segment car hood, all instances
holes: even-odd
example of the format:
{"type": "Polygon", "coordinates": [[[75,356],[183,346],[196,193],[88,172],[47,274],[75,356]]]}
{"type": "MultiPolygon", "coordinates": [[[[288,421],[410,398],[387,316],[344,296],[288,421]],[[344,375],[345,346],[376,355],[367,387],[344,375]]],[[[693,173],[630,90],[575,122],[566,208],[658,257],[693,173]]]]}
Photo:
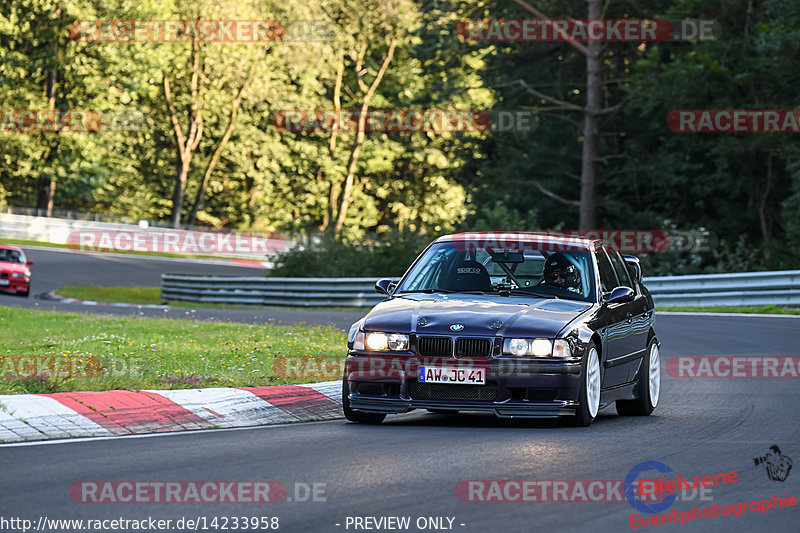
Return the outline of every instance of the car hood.
{"type": "Polygon", "coordinates": [[[450,294],[413,294],[395,297],[380,303],[363,319],[362,329],[366,331],[380,331],[404,333],[460,335],[469,336],[517,336],[554,338],[569,323],[592,307],[591,303],[521,296],[450,294]],[[462,325],[461,329],[450,329],[454,325],[462,325]]]}
{"type": "Polygon", "coordinates": [[[0,271],[12,273],[16,272],[21,273],[28,275],[30,271],[27,267],[27,265],[22,263],[4,262],[0,262],[0,271]]]}

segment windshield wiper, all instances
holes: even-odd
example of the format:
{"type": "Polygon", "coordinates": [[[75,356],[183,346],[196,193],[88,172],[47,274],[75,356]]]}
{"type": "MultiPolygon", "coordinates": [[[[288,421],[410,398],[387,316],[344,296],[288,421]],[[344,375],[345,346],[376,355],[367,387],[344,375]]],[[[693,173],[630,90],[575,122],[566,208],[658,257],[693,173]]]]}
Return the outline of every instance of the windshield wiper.
{"type": "Polygon", "coordinates": [[[399,294],[407,294],[422,293],[427,294],[440,293],[445,294],[457,292],[450,290],[446,289],[432,288],[428,288],[426,289],[418,290],[402,291],[402,293],[396,293],[399,294]]]}
{"type": "Polygon", "coordinates": [[[501,289],[496,292],[499,294],[505,294],[512,295],[510,294],[529,296],[534,296],[542,298],[553,299],[560,299],[560,297],[555,295],[544,294],[530,291],[522,289],[501,289]]]}

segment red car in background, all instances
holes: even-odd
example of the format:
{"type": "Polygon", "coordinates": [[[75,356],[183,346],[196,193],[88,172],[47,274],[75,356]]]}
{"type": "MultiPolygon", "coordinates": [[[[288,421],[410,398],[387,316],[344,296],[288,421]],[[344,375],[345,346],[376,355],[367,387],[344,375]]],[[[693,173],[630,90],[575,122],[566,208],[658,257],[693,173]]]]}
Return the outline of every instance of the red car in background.
{"type": "Polygon", "coordinates": [[[0,244],[0,290],[15,291],[25,297],[29,296],[31,272],[28,266],[33,264],[33,260],[27,260],[25,254],[19,247],[8,245],[0,244]]]}

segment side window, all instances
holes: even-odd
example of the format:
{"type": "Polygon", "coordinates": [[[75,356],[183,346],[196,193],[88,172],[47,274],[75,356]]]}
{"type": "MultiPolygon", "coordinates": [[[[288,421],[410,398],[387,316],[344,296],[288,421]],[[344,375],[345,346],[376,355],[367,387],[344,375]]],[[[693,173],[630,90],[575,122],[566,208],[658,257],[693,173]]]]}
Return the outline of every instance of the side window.
{"type": "Polygon", "coordinates": [[[595,253],[599,269],[599,273],[602,293],[609,292],[616,288],[618,282],[611,263],[606,254],[602,249],[598,249],[595,253]]]}
{"type": "Polygon", "coordinates": [[[620,256],[617,250],[607,251],[610,258],[618,278],[621,286],[625,286],[631,288],[633,288],[627,266],[620,256]]]}
{"type": "Polygon", "coordinates": [[[437,287],[439,278],[443,268],[450,264],[450,259],[448,255],[448,250],[436,250],[431,252],[431,256],[426,258],[427,260],[422,267],[416,270],[414,277],[406,281],[402,290],[409,290],[414,291],[437,287]]]}

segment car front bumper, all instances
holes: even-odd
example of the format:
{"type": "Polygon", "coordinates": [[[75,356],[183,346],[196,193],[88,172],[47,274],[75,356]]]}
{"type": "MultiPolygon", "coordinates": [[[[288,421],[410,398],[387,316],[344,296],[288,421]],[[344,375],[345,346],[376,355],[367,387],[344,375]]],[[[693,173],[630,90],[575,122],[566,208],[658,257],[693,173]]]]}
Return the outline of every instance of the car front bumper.
{"type": "Polygon", "coordinates": [[[410,362],[392,372],[387,371],[377,372],[368,369],[380,366],[368,364],[363,355],[355,356],[350,355],[345,366],[345,375],[348,382],[350,409],[375,413],[398,414],[417,409],[490,412],[501,418],[548,418],[574,414],[578,401],[581,366],[580,357],[556,361],[519,361],[502,358],[492,358],[468,363],[487,370],[485,385],[457,384],[423,384],[416,380],[418,365],[440,364],[457,366],[461,361],[449,359],[432,362],[423,360],[410,362]]]}
{"type": "Polygon", "coordinates": [[[0,290],[5,291],[24,291],[28,290],[29,280],[22,278],[3,278],[10,283],[7,285],[0,285],[0,290]]]}
{"type": "Polygon", "coordinates": [[[379,398],[355,394],[349,396],[351,409],[365,412],[389,414],[401,414],[416,409],[449,410],[456,411],[475,411],[490,412],[501,418],[548,418],[572,415],[577,407],[576,402],[568,401],[534,402],[505,402],[434,400],[419,400],[395,398],[379,398]]]}

